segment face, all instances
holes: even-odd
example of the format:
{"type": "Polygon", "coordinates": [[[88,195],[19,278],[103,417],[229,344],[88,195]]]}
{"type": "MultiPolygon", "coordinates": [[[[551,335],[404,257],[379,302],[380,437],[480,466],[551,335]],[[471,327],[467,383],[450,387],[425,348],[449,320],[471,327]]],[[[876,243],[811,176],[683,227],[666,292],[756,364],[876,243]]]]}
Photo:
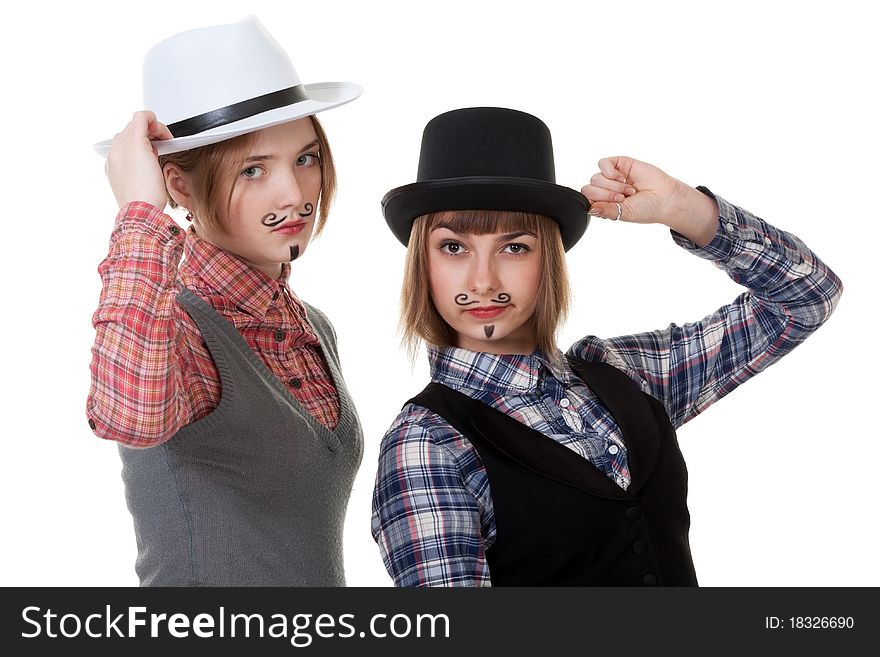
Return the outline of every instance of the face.
{"type": "Polygon", "coordinates": [[[293,261],[304,253],[313,230],[322,181],[318,140],[311,119],[307,117],[260,131],[253,147],[238,175],[227,216],[220,218],[226,229],[223,233],[204,235],[207,239],[273,278],[280,276],[281,263],[293,261]]]}
{"type": "Polygon", "coordinates": [[[501,354],[530,354],[536,349],[536,331],[532,319],[535,311],[541,271],[540,245],[537,236],[527,232],[497,233],[478,235],[456,233],[447,227],[440,226],[432,231],[428,239],[428,264],[432,299],[440,315],[457,335],[456,345],[470,350],[501,354]]]}

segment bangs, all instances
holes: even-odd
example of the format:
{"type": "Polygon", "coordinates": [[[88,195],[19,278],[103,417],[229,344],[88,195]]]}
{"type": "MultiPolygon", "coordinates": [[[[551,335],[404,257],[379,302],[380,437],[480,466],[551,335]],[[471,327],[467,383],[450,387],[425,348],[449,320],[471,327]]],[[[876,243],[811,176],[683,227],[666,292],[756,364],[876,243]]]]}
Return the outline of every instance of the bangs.
{"type": "Polygon", "coordinates": [[[494,233],[523,231],[538,235],[540,219],[540,215],[525,212],[498,210],[463,210],[459,211],[444,211],[428,214],[423,216],[428,234],[436,228],[445,227],[457,233],[477,235],[490,234],[494,233]]]}

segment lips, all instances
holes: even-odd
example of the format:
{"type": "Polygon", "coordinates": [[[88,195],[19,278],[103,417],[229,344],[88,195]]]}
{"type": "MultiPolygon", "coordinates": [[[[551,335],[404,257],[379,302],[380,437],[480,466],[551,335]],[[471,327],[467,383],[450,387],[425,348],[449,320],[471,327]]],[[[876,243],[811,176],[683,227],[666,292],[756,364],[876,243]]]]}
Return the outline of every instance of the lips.
{"type": "Polygon", "coordinates": [[[503,306],[490,306],[471,308],[464,311],[477,319],[489,319],[497,317],[505,311],[509,306],[505,305],[503,306]]]}
{"type": "Polygon", "coordinates": [[[285,235],[289,235],[296,234],[302,231],[306,225],[306,222],[302,221],[296,222],[292,221],[290,222],[286,222],[271,231],[273,233],[277,233],[285,235]]]}

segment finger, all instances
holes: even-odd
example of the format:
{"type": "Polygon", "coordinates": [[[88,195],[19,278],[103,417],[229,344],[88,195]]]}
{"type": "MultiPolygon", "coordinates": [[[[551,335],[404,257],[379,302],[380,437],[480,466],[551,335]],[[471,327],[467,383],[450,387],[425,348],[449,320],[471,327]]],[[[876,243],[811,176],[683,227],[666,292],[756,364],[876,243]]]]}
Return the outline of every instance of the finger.
{"type": "Polygon", "coordinates": [[[155,115],[152,111],[148,110],[140,110],[135,112],[131,121],[142,122],[146,124],[157,120],[155,115]]]}
{"type": "Polygon", "coordinates": [[[158,121],[154,113],[148,110],[142,110],[134,113],[131,121],[124,132],[128,133],[136,140],[144,139],[153,140],[172,139],[173,135],[168,129],[166,125],[158,121]]]}
{"type": "Polygon", "coordinates": [[[592,203],[597,202],[622,202],[627,198],[623,193],[590,184],[583,187],[581,191],[592,203]]]}
{"type": "Polygon", "coordinates": [[[166,139],[172,139],[173,135],[167,127],[166,125],[157,120],[151,121],[148,126],[148,138],[153,139],[163,140],[166,139]]]}
{"type": "Polygon", "coordinates": [[[593,175],[589,184],[594,187],[610,190],[621,194],[630,195],[636,193],[635,188],[630,185],[614,180],[608,178],[602,173],[600,172],[593,175]]]}
{"type": "Polygon", "coordinates": [[[599,162],[600,171],[609,178],[623,183],[627,182],[633,162],[632,158],[624,156],[616,156],[612,157],[602,158],[599,162]]]}
{"type": "Polygon", "coordinates": [[[591,216],[596,216],[607,219],[614,220],[620,219],[626,221],[630,215],[627,207],[625,203],[611,202],[598,202],[591,204],[591,209],[587,212],[591,216]]]}
{"type": "Polygon", "coordinates": [[[138,111],[133,114],[131,120],[122,131],[121,135],[121,139],[132,138],[136,140],[147,137],[149,129],[149,120],[148,115],[152,115],[152,112],[142,111],[138,111]]]}

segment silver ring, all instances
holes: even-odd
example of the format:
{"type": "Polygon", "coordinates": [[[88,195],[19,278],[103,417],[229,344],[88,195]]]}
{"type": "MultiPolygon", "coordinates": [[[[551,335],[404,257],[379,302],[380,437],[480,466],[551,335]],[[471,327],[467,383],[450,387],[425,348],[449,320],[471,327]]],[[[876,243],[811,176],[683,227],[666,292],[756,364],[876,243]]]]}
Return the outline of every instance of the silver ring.
{"type": "Polygon", "coordinates": [[[620,203],[616,203],[618,212],[617,211],[617,216],[614,220],[620,220],[621,218],[622,211],[622,207],[620,203]]]}

